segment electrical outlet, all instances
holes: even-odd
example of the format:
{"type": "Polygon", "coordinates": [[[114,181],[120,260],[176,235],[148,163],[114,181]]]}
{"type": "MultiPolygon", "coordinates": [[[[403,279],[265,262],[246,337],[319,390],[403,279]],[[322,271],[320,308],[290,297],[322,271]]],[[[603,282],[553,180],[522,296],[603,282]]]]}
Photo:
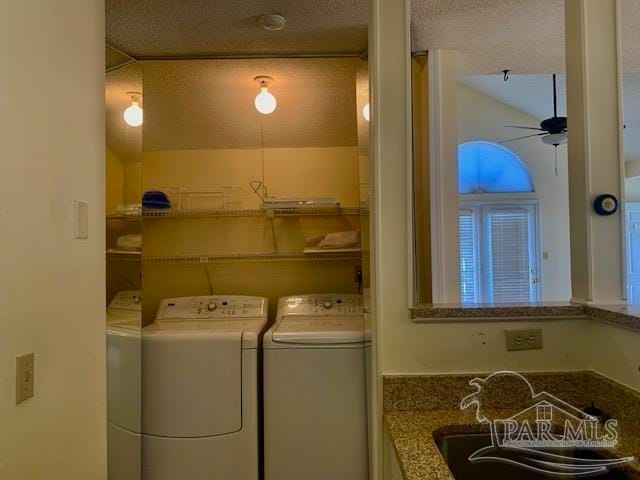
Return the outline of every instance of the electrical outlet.
{"type": "Polygon", "coordinates": [[[506,340],[506,347],[507,351],[538,349],[543,349],[542,333],[542,329],[530,329],[528,330],[505,330],[506,340]]]}
{"type": "Polygon", "coordinates": [[[16,405],[34,396],[34,353],[30,353],[16,357],[16,405]]]}

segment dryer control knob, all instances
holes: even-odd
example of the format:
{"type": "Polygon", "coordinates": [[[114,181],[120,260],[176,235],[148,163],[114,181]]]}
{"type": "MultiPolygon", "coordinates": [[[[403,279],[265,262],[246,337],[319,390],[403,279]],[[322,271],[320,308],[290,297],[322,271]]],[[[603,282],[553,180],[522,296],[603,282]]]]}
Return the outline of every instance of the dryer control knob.
{"type": "Polygon", "coordinates": [[[329,310],[327,309],[331,309],[333,305],[331,301],[325,301],[323,304],[323,308],[329,310]]]}
{"type": "Polygon", "coordinates": [[[217,308],[217,304],[213,302],[212,302],[207,305],[207,310],[211,312],[215,311],[217,308]]]}

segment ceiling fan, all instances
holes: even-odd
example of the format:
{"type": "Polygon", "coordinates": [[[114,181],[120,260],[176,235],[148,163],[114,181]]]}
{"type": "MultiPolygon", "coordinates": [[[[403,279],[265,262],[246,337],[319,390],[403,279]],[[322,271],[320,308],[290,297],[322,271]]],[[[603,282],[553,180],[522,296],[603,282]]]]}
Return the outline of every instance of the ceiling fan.
{"type": "Polygon", "coordinates": [[[556,79],[556,74],[553,74],[553,117],[545,119],[541,122],[539,127],[535,127],[512,125],[506,125],[505,128],[513,128],[538,131],[539,133],[524,136],[500,142],[501,144],[534,137],[540,137],[544,143],[556,147],[567,142],[567,117],[559,117],[557,114],[557,102],[556,79]]]}

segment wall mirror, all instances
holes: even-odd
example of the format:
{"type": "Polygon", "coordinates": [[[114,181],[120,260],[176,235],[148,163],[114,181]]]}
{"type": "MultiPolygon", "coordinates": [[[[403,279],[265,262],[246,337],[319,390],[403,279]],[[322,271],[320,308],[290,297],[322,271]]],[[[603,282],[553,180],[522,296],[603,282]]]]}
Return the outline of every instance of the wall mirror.
{"type": "Polygon", "coordinates": [[[109,478],[131,478],[132,473],[139,472],[142,452],[141,437],[142,414],[141,405],[142,357],[141,331],[142,323],[142,220],[141,197],[142,133],[143,86],[141,65],[115,49],[107,47],[107,69],[105,82],[106,120],[106,184],[105,188],[106,242],[106,296],[107,314],[106,337],[107,359],[107,391],[109,478]]]}

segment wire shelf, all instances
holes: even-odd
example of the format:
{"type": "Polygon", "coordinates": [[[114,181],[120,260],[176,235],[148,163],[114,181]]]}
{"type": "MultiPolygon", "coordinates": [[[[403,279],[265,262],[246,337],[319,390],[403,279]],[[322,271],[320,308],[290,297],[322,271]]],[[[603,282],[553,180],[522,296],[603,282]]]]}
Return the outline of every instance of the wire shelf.
{"type": "Polygon", "coordinates": [[[308,216],[340,216],[361,215],[361,209],[357,208],[323,207],[298,207],[300,208],[282,209],[254,209],[232,210],[154,210],[144,209],[142,217],[146,219],[199,218],[222,218],[229,217],[233,218],[250,217],[285,217],[308,216]]]}
{"type": "Polygon", "coordinates": [[[147,264],[179,264],[233,262],[258,262],[289,261],[319,261],[352,260],[361,259],[362,255],[362,251],[356,251],[352,252],[303,253],[276,253],[254,254],[214,255],[192,256],[174,256],[152,257],[143,257],[143,262],[147,264]]]}
{"type": "Polygon", "coordinates": [[[111,260],[120,261],[132,261],[139,262],[142,257],[142,253],[139,251],[119,251],[107,250],[106,255],[107,259],[111,260]]]}
{"type": "Polygon", "coordinates": [[[142,217],[145,219],[161,219],[184,218],[200,218],[243,217],[261,217],[265,214],[260,210],[210,210],[206,209],[198,210],[156,210],[144,209],[142,217]]]}
{"type": "Polygon", "coordinates": [[[295,207],[297,208],[277,209],[264,209],[267,216],[272,215],[277,217],[294,216],[339,216],[360,215],[360,208],[324,207],[295,207]]]}
{"type": "Polygon", "coordinates": [[[119,214],[108,214],[110,215],[106,215],[106,219],[110,221],[139,221],[143,220],[141,215],[119,214]]]}

